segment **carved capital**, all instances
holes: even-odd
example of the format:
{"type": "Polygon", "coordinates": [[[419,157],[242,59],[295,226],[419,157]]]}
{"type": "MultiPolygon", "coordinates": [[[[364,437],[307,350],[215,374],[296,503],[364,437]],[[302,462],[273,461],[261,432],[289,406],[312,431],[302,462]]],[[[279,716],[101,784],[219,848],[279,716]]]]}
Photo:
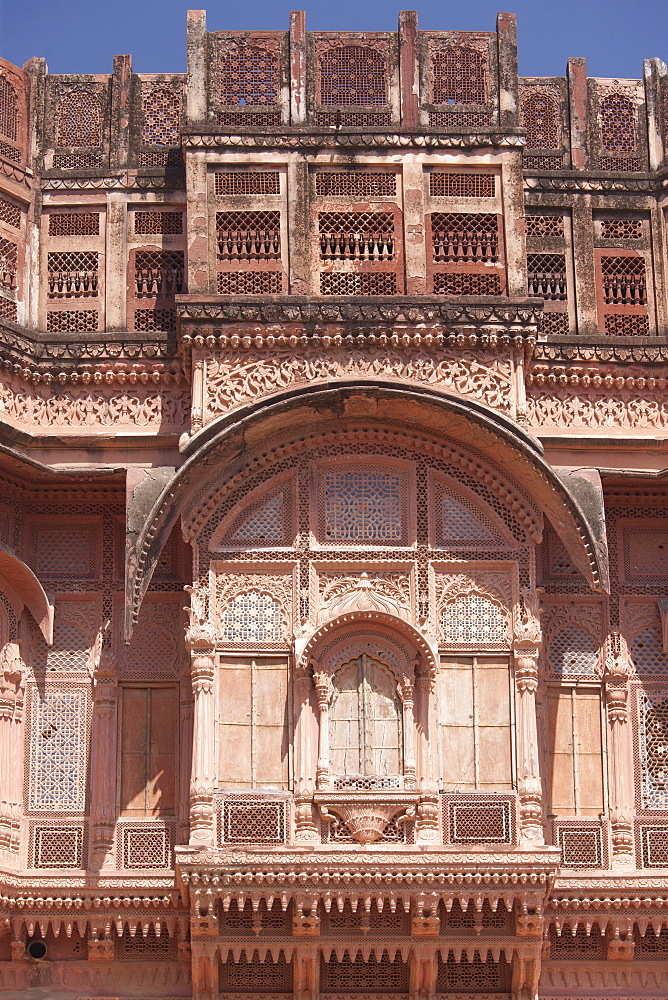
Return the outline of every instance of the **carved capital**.
{"type": "Polygon", "coordinates": [[[604,688],[607,713],[608,719],[610,723],[626,723],[628,720],[628,683],[626,677],[606,675],[604,682],[604,688]]]}
{"type": "Polygon", "coordinates": [[[195,844],[202,843],[211,843],[213,839],[213,792],[212,788],[196,787],[191,785],[190,794],[190,842],[195,844]]]}
{"type": "Polygon", "coordinates": [[[519,691],[534,694],[537,689],[538,683],[538,673],[537,650],[534,648],[527,650],[515,650],[514,654],[516,683],[519,691]]]}
{"type": "Polygon", "coordinates": [[[191,674],[192,688],[195,696],[207,695],[211,694],[213,690],[214,670],[214,663],[211,655],[196,654],[192,660],[191,674]]]}
{"type": "Polygon", "coordinates": [[[313,673],[313,681],[316,692],[319,710],[323,710],[328,707],[332,691],[331,681],[329,675],[323,671],[318,671],[313,673]]]}
{"type": "Polygon", "coordinates": [[[536,845],[544,844],[544,837],[542,825],[542,787],[540,777],[522,777],[518,782],[519,811],[520,829],[522,838],[536,845]]]}

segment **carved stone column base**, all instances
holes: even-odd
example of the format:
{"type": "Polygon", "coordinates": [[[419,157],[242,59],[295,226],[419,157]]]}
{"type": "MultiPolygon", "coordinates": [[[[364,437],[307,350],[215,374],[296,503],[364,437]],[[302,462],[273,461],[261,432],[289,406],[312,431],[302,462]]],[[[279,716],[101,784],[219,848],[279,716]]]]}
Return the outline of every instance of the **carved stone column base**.
{"type": "Polygon", "coordinates": [[[539,778],[526,778],[520,780],[518,784],[519,798],[519,812],[520,840],[528,846],[543,846],[545,842],[542,824],[542,793],[541,782],[539,778]]]}
{"type": "Polygon", "coordinates": [[[214,842],[213,819],[213,797],[212,790],[200,788],[191,790],[190,799],[190,844],[210,844],[214,842]]]}

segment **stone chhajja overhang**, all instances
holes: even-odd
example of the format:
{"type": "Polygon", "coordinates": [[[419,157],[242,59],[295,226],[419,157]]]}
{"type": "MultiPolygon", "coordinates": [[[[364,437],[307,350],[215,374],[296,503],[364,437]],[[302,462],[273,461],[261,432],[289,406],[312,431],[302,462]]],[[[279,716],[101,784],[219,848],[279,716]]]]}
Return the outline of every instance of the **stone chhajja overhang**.
{"type": "MultiPolygon", "coordinates": [[[[588,937],[596,924],[601,933],[619,944],[620,951],[631,951],[630,955],[619,954],[620,960],[633,957],[633,930],[636,926],[641,936],[659,936],[664,928],[668,930],[668,887],[664,879],[638,878],[635,889],[629,886],[625,891],[591,884],[591,878],[587,884],[587,896],[581,893],[567,894],[558,886],[564,880],[558,879],[545,909],[545,933],[547,937],[553,927],[558,937],[574,935],[581,929],[588,937]]],[[[604,880],[593,880],[600,883],[604,880]]]]}
{"type": "MultiPolygon", "coordinates": [[[[344,426],[360,428],[359,434],[376,435],[382,447],[382,434],[390,432],[416,447],[443,448],[445,438],[457,446],[459,460],[498,483],[506,502],[513,504],[526,494],[560,534],[575,563],[595,591],[608,592],[607,548],[600,483],[596,482],[597,474],[560,476],[543,458],[541,446],[513,420],[471,400],[454,399],[432,387],[399,385],[389,380],[362,380],[285,391],[243,407],[215,421],[183,446],[185,461],[176,473],[153,477],[136,497],[130,496],[127,511],[126,610],[126,641],[132,633],[143,597],[165,541],[179,517],[197,518],[206,515],[207,496],[227,482],[240,482],[243,468],[271,467],[272,454],[300,453],[305,446],[304,429],[310,438],[319,433],[341,433],[344,426]]],[[[350,446],[359,446],[351,429],[350,446]]]]}

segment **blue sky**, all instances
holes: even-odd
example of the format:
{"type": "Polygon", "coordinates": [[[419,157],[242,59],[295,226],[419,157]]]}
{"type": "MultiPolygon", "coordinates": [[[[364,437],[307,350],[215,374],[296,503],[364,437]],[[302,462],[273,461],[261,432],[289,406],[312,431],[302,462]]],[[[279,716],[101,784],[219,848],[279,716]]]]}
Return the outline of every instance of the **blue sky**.
{"type": "MultiPolygon", "coordinates": [[[[113,54],[131,53],[136,72],[179,72],[185,70],[185,11],[198,3],[178,0],[59,0],[0,0],[0,55],[19,65],[32,56],[45,56],[51,73],[110,72],[113,54]]],[[[509,7],[518,17],[520,74],[525,75],[563,75],[568,56],[586,56],[590,76],[641,78],[643,59],[658,56],[668,63],[668,0],[530,0],[510,1],[509,7]]],[[[307,27],[313,30],[395,30],[400,8],[383,0],[319,0],[307,7],[307,27]]],[[[207,6],[209,30],[286,30],[290,10],[298,4],[276,0],[245,0],[233,3],[217,1],[207,6]]],[[[449,5],[439,0],[424,0],[417,6],[420,28],[435,30],[458,29],[493,30],[500,0],[469,0],[449,5]]]]}

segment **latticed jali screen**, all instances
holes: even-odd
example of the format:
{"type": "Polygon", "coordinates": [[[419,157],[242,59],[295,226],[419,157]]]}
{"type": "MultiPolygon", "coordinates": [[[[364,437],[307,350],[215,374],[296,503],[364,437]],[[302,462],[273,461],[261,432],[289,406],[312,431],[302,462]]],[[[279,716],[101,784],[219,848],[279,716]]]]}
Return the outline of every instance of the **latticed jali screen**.
{"type": "Polygon", "coordinates": [[[320,213],[318,217],[318,234],[321,260],[384,261],[394,260],[395,249],[394,216],[390,213],[382,213],[338,212],[336,213],[320,213]]]}
{"type": "Polygon", "coordinates": [[[184,251],[156,251],[142,250],[135,253],[135,282],[137,298],[170,296],[182,292],[184,287],[184,251]]]}
{"type": "Polygon", "coordinates": [[[90,236],[99,235],[100,229],[100,213],[76,212],[68,213],[49,213],[49,236],[90,236]]]}
{"type": "Polygon", "coordinates": [[[397,955],[392,962],[385,952],[379,960],[374,954],[366,962],[359,952],[353,958],[348,952],[339,962],[334,956],[328,961],[321,957],[320,966],[320,992],[324,994],[351,993],[408,993],[408,965],[397,955]]]}
{"type": "Polygon", "coordinates": [[[269,953],[262,962],[256,950],[250,960],[244,952],[236,962],[230,955],[227,961],[220,964],[218,991],[225,996],[236,996],[246,994],[292,994],[293,986],[293,970],[292,963],[287,961],[283,951],[274,959],[269,953]]]}
{"type": "Polygon", "coordinates": [[[434,53],[432,61],[433,82],[432,87],[432,99],[434,104],[486,104],[486,88],[487,62],[484,54],[471,47],[452,45],[434,53]]]}
{"type": "Polygon", "coordinates": [[[134,229],[135,235],[179,235],[183,233],[183,213],[178,211],[148,210],[144,211],[137,210],[133,213],[134,219],[134,229]]]}
{"type": "Polygon", "coordinates": [[[254,170],[216,171],[214,174],[215,194],[225,196],[260,195],[280,195],[280,175],[278,171],[270,170],[254,170]]]}
{"type": "Polygon", "coordinates": [[[559,108],[556,98],[551,94],[545,92],[531,91],[524,96],[521,103],[521,121],[526,131],[526,146],[531,149],[556,149],[561,145],[560,136],[560,117],[559,108]]]}
{"type": "Polygon", "coordinates": [[[280,211],[254,212],[229,211],[216,213],[218,253],[220,259],[245,261],[275,259],[280,258],[280,211]]]}
{"type": "Polygon", "coordinates": [[[220,803],[219,816],[219,839],[221,843],[285,843],[287,835],[287,801],[283,799],[273,799],[261,796],[227,794],[220,803]]]}
{"type": "Polygon", "coordinates": [[[429,174],[430,188],[430,196],[435,197],[468,198],[495,198],[495,176],[491,174],[466,172],[466,173],[434,171],[429,174]]]}
{"type": "Polygon", "coordinates": [[[361,198],[396,197],[397,189],[397,175],[395,171],[374,171],[357,169],[342,171],[318,171],[315,176],[316,188],[316,195],[320,197],[361,198]]]}
{"type": "Polygon", "coordinates": [[[482,797],[476,798],[442,795],[444,835],[449,843],[511,844],[515,839],[515,802],[509,797],[482,797]]]}
{"type": "Polygon", "coordinates": [[[355,45],[333,47],[320,56],[320,105],[351,105],[366,106],[383,105],[387,103],[387,68],[384,56],[370,47],[355,45]]]}
{"type": "Polygon", "coordinates": [[[98,295],[99,255],[94,252],[55,252],[48,254],[47,260],[48,272],[48,294],[50,298],[94,297],[98,295]]]}
{"type": "Polygon", "coordinates": [[[102,137],[102,110],[99,96],[91,91],[75,90],[64,95],[59,101],[57,115],[57,146],[62,147],[97,147],[101,145],[102,137]]]}
{"type": "Polygon", "coordinates": [[[462,957],[462,961],[456,961],[452,953],[445,962],[439,955],[436,992],[446,994],[456,993],[465,994],[483,994],[487,993],[510,994],[511,982],[511,967],[503,955],[497,963],[490,957],[483,961],[477,952],[472,962],[468,962],[462,957]]]}
{"type": "Polygon", "coordinates": [[[647,314],[647,284],[645,259],[640,255],[604,253],[600,258],[599,271],[599,290],[604,332],[610,335],[637,335],[644,336],[649,334],[649,322],[647,314]]]}

